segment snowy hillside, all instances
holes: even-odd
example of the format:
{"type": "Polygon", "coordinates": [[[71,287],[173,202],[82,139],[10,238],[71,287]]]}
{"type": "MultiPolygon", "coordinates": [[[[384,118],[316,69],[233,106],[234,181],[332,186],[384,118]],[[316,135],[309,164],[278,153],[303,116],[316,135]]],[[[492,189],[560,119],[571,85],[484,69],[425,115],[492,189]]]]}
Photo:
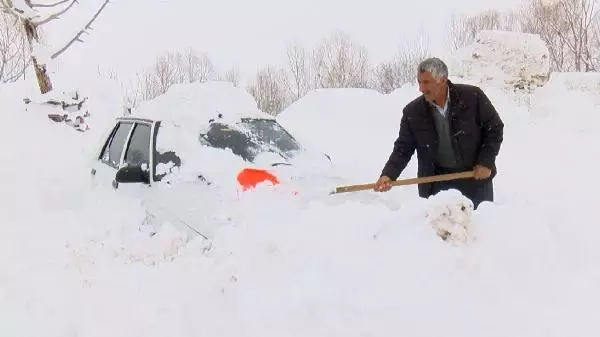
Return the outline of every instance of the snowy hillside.
{"type": "MultiPolygon", "coordinates": [[[[110,120],[120,114],[121,97],[109,82],[91,81],[85,86],[98,124],[85,133],[73,132],[69,126],[49,122],[41,110],[26,110],[17,99],[27,91],[20,86],[4,86],[0,92],[4,129],[0,136],[2,146],[0,222],[0,337],[76,337],[321,336],[449,336],[453,337],[506,336],[540,337],[600,335],[597,323],[600,274],[599,222],[596,210],[600,183],[586,172],[600,165],[599,94],[576,83],[593,83],[583,77],[557,75],[531,95],[530,107],[518,105],[511,94],[491,85],[484,87],[506,123],[505,141],[499,157],[495,204],[484,204],[472,214],[464,197],[445,192],[429,200],[417,200],[414,187],[399,187],[384,196],[369,191],[333,196],[325,194],[302,204],[262,189],[246,193],[223,209],[223,218],[232,220],[210,242],[189,238],[168,224],[152,237],[141,229],[147,214],[139,201],[109,189],[91,188],[88,165],[110,120]],[[468,226],[472,241],[467,246],[440,240],[434,226],[468,226]]],[[[374,181],[390,152],[405,102],[419,93],[410,85],[386,96],[359,90],[315,91],[289,108],[280,119],[298,138],[324,150],[340,163],[339,168],[362,183],[374,181]]],[[[175,109],[184,102],[174,100],[163,105],[175,109]]],[[[224,99],[219,91],[207,106],[224,99]]],[[[402,176],[415,176],[413,165],[402,176]]]]}

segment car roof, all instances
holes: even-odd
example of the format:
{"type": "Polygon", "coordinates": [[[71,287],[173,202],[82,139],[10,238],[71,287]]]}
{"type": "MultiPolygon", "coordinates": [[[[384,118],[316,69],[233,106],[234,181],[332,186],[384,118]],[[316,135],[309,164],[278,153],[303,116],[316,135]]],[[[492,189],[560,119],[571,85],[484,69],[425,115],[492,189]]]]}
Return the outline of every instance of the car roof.
{"type": "Polygon", "coordinates": [[[134,122],[153,123],[157,121],[151,119],[138,117],[132,116],[124,116],[122,117],[117,117],[116,120],[120,122],[134,122]]]}
{"type": "Polygon", "coordinates": [[[234,124],[245,118],[274,119],[275,117],[260,111],[254,98],[246,90],[239,88],[228,82],[196,82],[185,84],[178,84],[171,86],[167,92],[153,99],[143,102],[128,116],[122,116],[131,120],[150,122],[157,121],[165,123],[185,126],[186,129],[197,131],[208,127],[213,121],[228,124],[234,124]]]}

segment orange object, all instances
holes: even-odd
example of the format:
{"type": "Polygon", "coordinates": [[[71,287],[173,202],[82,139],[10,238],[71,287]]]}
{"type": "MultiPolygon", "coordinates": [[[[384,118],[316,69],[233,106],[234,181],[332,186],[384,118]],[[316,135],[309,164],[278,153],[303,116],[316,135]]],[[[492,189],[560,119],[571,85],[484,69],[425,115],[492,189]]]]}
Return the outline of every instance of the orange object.
{"type": "Polygon", "coordinates": [[[239,172],[237,176],[237,180],[242,187],[244,191],[250,188],[256,187],[257,184],[264,182],[268,180],[274,185],[279,184],[277,177],[265,170],[259,169],[245,168],[239,172]]]}

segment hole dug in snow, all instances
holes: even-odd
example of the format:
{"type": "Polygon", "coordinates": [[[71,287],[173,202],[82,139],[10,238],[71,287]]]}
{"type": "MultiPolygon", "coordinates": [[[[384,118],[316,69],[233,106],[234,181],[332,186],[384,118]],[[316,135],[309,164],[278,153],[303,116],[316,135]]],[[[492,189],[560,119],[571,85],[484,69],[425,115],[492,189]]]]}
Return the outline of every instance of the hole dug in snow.
{"type": "Polygon", "coordinates": [[[442,239],[451,243],[456,246],[462,245],[466,245],[475,240],[475,236],[473,232],[472,223],[471,219],[474,207],[472,201],[463,195],[457,190],[446,190],[432,196],[427,200],[426,213],[426,221],[442,239]]]}

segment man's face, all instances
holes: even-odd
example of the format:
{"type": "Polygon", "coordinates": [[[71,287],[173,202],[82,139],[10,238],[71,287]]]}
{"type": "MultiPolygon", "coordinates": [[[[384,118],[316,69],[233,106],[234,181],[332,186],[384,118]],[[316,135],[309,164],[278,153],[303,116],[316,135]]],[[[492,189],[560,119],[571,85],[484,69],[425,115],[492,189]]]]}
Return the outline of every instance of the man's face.
{"type": "Polygon", "coordinates": [[[433,77],[432,73],[428,72],[424,72],[418,74],[419,91],[423,93],[426,100],[430,102],[441,97],[441,96],[445,95],[445,90],[447,83],[446,77],[442,77],[441,79],[437,80],[433,77]]]}

